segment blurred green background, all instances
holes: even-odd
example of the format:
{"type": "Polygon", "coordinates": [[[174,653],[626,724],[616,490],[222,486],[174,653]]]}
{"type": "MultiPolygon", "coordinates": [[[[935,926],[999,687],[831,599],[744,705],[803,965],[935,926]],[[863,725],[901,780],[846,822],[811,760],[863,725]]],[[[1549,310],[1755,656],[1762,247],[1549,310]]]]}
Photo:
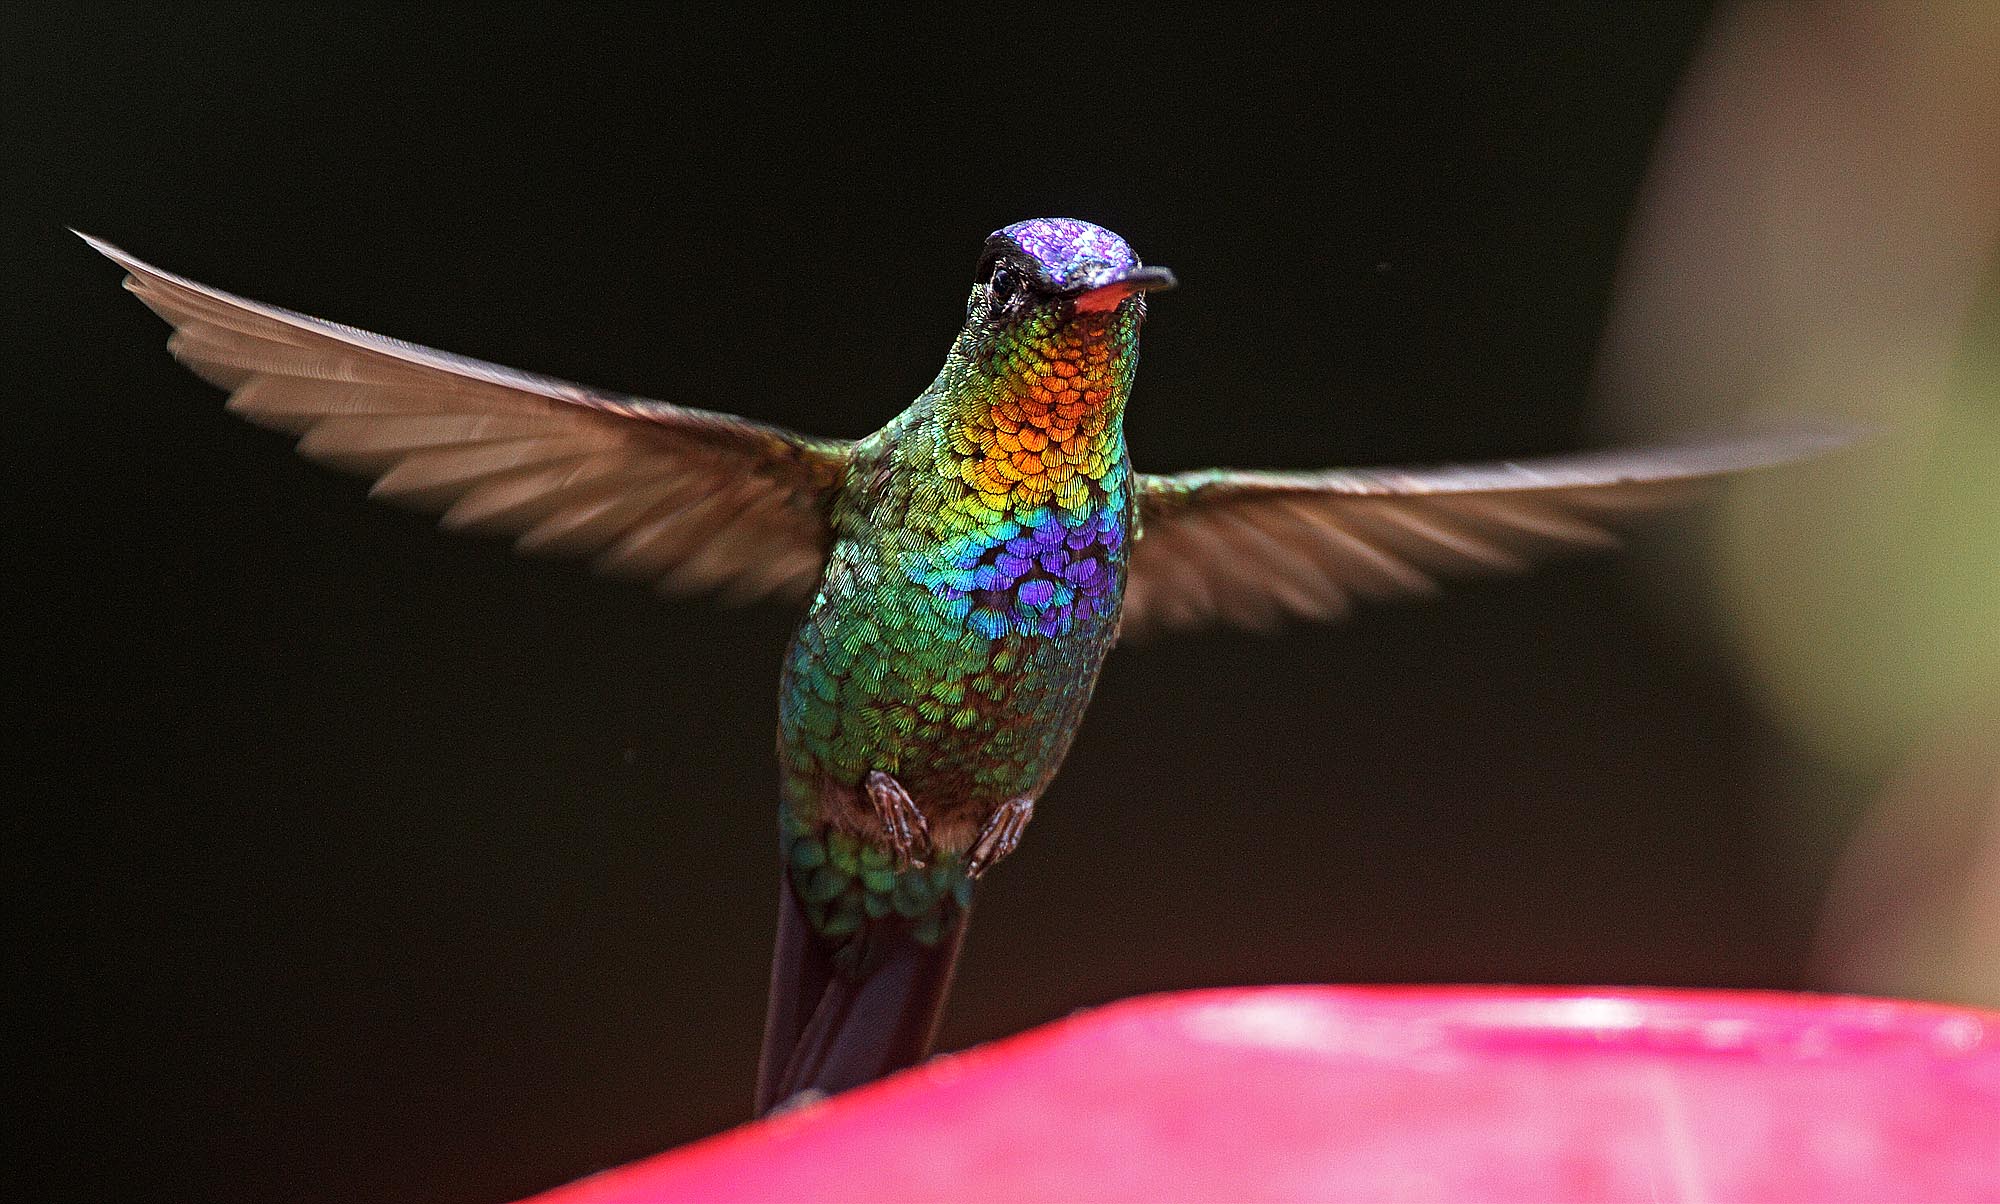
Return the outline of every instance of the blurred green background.
{"type": "Polygon", "coordinates": [[[112,15],[73,6],[14,6],[0,20],[17,392],[5,413],[11,589],[26,605],[9,705],[22,757],[7,815],[18,1131],[36,1153],[10,1168],[14,1196],[44,1200],[497,1201],[718,1130],[747,1116],[772,918],[774,674],[792,615],[660,599],[364,502],[365,484],[303,463],[162,354],[165,331],[62,226],[76,225],[204,282],[396,336],[576,379],[847,436],[879,425],[935,373],[986,231],[1035,213],[1102,221],[1184,282],[1153,307],[1129,434],[1141,467],[1312,466],[1519,456],[1712,428],[1774,411],[1858,417],[1890,428],[1869,447],[1755,480],[1611,555],[1267,638],[1217,632],[1120,652],[1025,848],[985,889],[944,1038],[960,1047],[1138,991],[1273,981],[1519,981],[1863,989],[2000,1004],[2000,694],[2000,187],[1995,16],[1971,3],[1260,12],[1192,24],[989,11],[884,28],[832,16],[707,25],[685,14],[483,7],[376,18],[289,5],[112,15]]]}
{"type": "Polygon", "coordinates": [[[1830,473],[1772,473],[1732,491],[1713,513],[1711,539],[1686,542],[1651,566],[1656,599],[1695,608],[1730,649],[1768,717],[1814,755],[1814,788],[1766,811],[1773,847],[1786,848],[1804,873],[1834,857],[1810,978],[1818,986],[2000,1004],[2000,150],[1989,134],[2000,121],[2000,10],[1984,4],[1743,4],[1718,10],[1673,102],[1635,209],[1599,368],[1599,396],[1617,428],[1637,434],[1738,416],[1839,412],[1875,424],[1881,435],[1830,473]]]}

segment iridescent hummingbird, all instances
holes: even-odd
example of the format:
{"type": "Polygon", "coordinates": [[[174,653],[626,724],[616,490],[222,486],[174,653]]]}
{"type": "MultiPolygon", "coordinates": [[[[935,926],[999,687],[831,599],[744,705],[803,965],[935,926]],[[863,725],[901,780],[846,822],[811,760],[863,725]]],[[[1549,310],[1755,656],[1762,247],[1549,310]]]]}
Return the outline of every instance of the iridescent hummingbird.
{"type": "Polygon", "coordinates": [[[1441,575],[1518,569],[1543,552],[1611,543],[1616,523],[1684,496],[1698,478],[1790,459],[1841,440],[1815,433],[1483,466],[1367,471],[1134,473],[1122,430],[1148,294],[1175,282],[1110,231],[1080,220],[1036,219],[1005,227],[987,239],[961,330],[933,384],[877,433],[852,441],[807,436],[734,416],[606,392],[412,345],[233,296],[154,268],[95,238],[85,240],[128,271],[127,287],[175,328],[171,353],[229,394],[234,413],[298,435],[303,454],[377,477],[373,494],[443,511],[445,527],[510,533],[524,551],[574,553],[668,591],[804,600],[807,609],[783,659],[779,705],[781,899],[757,1104],[760,1114],[802,1093],[841,1090],[918,1061],[929,1052],[979,877],[1012,852],[1070,745],[1104,658],[1119,637],[1219,622],[1261,627],[1283,617],[1334,619],[1356,600],[1428,593],[1441,575]]]}

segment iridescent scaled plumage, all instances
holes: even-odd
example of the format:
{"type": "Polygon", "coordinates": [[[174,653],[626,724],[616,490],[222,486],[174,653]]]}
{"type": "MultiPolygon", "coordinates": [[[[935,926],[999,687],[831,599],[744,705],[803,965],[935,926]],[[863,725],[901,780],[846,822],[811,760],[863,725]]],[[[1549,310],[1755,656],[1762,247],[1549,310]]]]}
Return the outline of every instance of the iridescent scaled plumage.
{"type": "MultiPolygon", "coordinates": [[[[838,935],[861,917],[901,910],[877,898],[901,889],[906,907],[928,895],[944,907],[963,897],[964,856],[985,819],[1010,799],[1039,795],[1062,761],[1116,631],[1136,506],[1121,421],[1134,370],[1144,300],[1136,295],[1101,313],[1078,313],[1066,300],[1050,297],[1012,314],[980,313],[991,302],[980,286],[971,300],[972,316],[936,381],[905,414],[857,447],[833,520],[835,538],[823,581],[787,655],[781,691],[780,745],[790,863],[815,867],[801,895],[823,933],[838,935]],[[858,784],[873,769],[894,775],[925,810],[939,863],[899,875],[851,874],[841,889],[817,870],[839,850],[821,832],[860,837],[862,847],[880,847],[882,832],[858,784]]],[[[1042,220],[999,232],[1056,287],[1072,287],[1137,263],[1121,239],[1087,223],[1042,220]]]]}

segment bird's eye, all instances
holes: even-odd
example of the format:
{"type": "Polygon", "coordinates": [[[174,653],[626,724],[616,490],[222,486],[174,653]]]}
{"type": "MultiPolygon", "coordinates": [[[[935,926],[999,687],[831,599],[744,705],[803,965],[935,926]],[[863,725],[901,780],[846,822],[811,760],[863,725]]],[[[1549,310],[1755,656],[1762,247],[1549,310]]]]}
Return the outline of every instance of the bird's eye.
{"type": "Polygon", "coordinates": [[[1016,273],[1003,262],[995,266],[988,280],[988,291],[991,302],[996,306],[1004,306],[1015,294],[1019,288],[1019,279],[1016,273]]]}

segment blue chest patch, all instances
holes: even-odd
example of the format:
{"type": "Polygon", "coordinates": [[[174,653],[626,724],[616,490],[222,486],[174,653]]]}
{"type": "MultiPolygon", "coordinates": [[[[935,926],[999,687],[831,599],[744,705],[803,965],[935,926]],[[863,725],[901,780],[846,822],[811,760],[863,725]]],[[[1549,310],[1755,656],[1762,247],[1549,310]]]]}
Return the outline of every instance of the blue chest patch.
{"type": "Polygon", "coordinates": [[[910,580],[927,588],[967,629],[993,640],[1010,633],[1057,638],[1069,633],[1078,622],[1110,617],[1116,605],[1116,587],[1127,535],[1122,514],[1112,505],[1098,505],[1072,512],[1044,506],[943,542],[930,554],[907,552],[900,566],[910,580]]]}

